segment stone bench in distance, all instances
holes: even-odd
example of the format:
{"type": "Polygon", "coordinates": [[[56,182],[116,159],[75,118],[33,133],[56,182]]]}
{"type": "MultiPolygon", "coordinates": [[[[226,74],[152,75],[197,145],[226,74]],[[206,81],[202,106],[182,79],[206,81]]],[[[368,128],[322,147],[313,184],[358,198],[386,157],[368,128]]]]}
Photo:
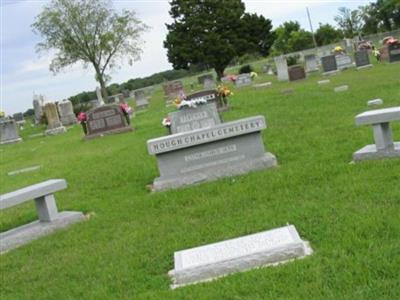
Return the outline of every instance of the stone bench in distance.
{"type": "Polygon", "coordinates": [[[392,133],[390,125],[390,122],[396,121],[400,121],[400,106],[396,107],[374,110],[368,111],[360,114],[355,117],[355,121],[356,125],[372,125],[375,144],[367,145],[353,154],[353,160],[355,161],[375,159],[390,158],[400,157],[400,142],[393,142],[392,133]]]}
{"type": "Polygon", "coordinates": [[[150,155],[156,155],[160,176],[154,180],[152,189],[155,191],[181,187],[187,185],[191,185],[213,180],[224,177],[242,174],[255,170],[272,167],[278,165],[275,156],[269,152],[265,153],[261,133],[266,127],[265,117],[257,116],[216,125],[212,127],[198,129],[149,140],[147,142],[148,151],[150,155]]]}
{"type": "Polygon", "coordinates": [[[168,272],[173,282],[170,288],[175,288],[187,285],[210,280],[233,273],[244,271],[254,268],[279,264],[287,262],[296,258],[302,258],[312,254],[312,250],[308,242],[302,240],[299,235],[294,225],[287,226],[266,231],[241,237],[207,245],[180,251],[174,253],[174,269],[168,272]]]}
{"type": "Polygon", "coordinates": [[[6,194],[0,195],[0,210],[15,206],[22,203],[33,200],[35,201],[36,209],[38,214],[39,220],[7,231],[0,234],[0,254],[20,246],[40,237],[48,234],[60,228],[66,227],[70,224],[75,223],[84,219],[84,215],[80,212],[66,211],[58,212],[55,200],[54,193],[66,188],[68,183],[63,179],[52,179],[17,190],[6,194]]]}

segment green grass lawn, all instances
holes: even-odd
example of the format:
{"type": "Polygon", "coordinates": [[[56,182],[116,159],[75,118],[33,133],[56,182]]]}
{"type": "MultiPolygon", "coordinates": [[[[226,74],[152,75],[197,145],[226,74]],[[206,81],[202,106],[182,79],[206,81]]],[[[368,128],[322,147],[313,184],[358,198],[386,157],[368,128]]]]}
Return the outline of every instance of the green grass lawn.
{"type": "MultiPolygon", "coordinates": [[[[161,126],[161,120],[171,108],[166,109],[160,88],[156,90],[148,111],[137,115],[132,122],[136,130],[130,133],[108,136],[85,142],[81,141],[82,131],[79,125],[69,129],[65,135],[28,138],[41,130],[27,126],[21,133],[23,143],[0,146],[1,164],[1,194],[51,178],[66,178],[69,188],[56,194],[59,209],[91,212],[89,221],[77,224],[0,256],[1,299],[400,299],[400,159],[384,160],[350,164],[353,152],[374,141],[371,127],[355,127],[353,116],[367,110],[366,101],[382,97],[385,107],[400,105],[400,64],[382,64],[366,70],[347,70],[330,78],[331,84],[319,86],[320,75],[315,74],[303,81],[294,83],[279,83],[271,76],[259,76],[255,82],[273,81],[272,87],[261,90],[246,87],[235,91],[230,100],[232,109],[222,115],[225,121],[256,115],[265,115],[268,125],[262,136],[266,149],[276,155],[280,167],[182,189],[150,194],[145,188],[158,174],[156,159],[147,153],[146,140],[166,135],[166,129],[161,126]],[[275,267],[258,269],[225,277],[216,281],[170,290],[167,272],[173,268],[173,252],[282,226],[287,223],[294,224],[303,239],[310,241],[315,253],[307,258],[275,267]],[[8,177],[7,172],[40,164],[41,170],[8,177]],[[350,85],[349,91],[335,94],[332,88],[342,84],[350,85]],[[290,95],[282,95],[281,90],[290,87],[295,91],[290,95]]],[[[2,211],[0,219],[1,232],[37,219],[33,202],[2,211]]],[[[393,123],[394,140],[400,140],[400,123],[393,123]]],[[[195,82],[194,77],[184,82],[195,82]]]]}

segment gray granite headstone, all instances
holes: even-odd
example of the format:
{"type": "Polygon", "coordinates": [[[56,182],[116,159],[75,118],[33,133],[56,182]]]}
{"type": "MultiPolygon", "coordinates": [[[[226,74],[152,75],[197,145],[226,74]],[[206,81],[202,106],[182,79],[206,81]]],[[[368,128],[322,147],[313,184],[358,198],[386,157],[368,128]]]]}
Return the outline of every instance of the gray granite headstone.
{"type": "Polygon", "coordinates": [[[317,57],[315,54],[308,54],[310,55],[305,55],[304,60],[305,58],[305,68],[307,73],[318,71],[319,71],[317,57]]]}
{"type": "Polygon", "coordinates": [[[179,98],[183,98],[185,94],[183,84],[181,81],[172,81],[174,82],[169,82],[163,85],[163,88],[166,100],[167,100],[167,103],[172,101],[179,97],[179,98]]]}
{"type": "Polygon", "coordinates": [[[339,70],[346,69],[352,67],[353,67],[353,63],[351,58],[349,55],[345,54],[339,54],[335,56],[336,61],[337,65],[337,67],[339,70]]]}
{"type": "Polygon", "coordinates": [[[302,258],[312,254],[312,249],[307,241],[303,241],[300,237],[294,225],[287,225],[287,226],[240,237],[202,246],[179,251],[174,253],[174,269],[168,273],[174,283],[170,287],[175,288],[204,281],[208,281],[226,275],[259,267],[269,266],[290,261],[296,258],[302,258]]]}
{"type": "Polygon", "coordinates": [[[288,81],[289,79],[288,67],[286,59],[284,56],[280,56],[278,57],[274,57],[274,60],[276,65],[278,80],[281,81],[288,81]]]}
{"type": "Polygon", "coordinates": [[[202,128],[206,128],[214,126],[221,123],[221,119],[217,110],[216,103],[211,102],[211,103],[199,105],[194,108],[182,108],[177,111],[169,113],[168,116],[171,121],[171,125],[170,129],[172,134],[190,131],[202,128]]]}
{"type": "Polygon", "coordinates": [[[74,113],[73,108],[72,102],[68,100],[63,100],[57,104],[61,123],[65,126],[72,125],[77,123],[77,119],[74,113]]]}
{"type": "Polygon", "coordinates": [[[203,89],[206,90],[212,89],[216,87],[216,84],[213,78],[209,79],[211,78],[205,78],[203,82],[203,89]]]}
{"type": "Polygon", "coordinates": [[[243,73],[245,74],[241,74],[237,75],[235,82],[235,86],[238,87],[246,86],[251,85],[252,81],[252,79],[249,73],[243,73]]]}
{"type": "Polygon", "coordinates": [[[122,111],[118,105],[114,104],[110,104],[91,109],[87,114],[87,134],[83,139],[90,139],[109,134],[121,133],[123,132],[132,131],[132,127],[128,124],[126,119],[122,111]]]}
{"type": "Polygon", "coordinates": [[[139,109],[144,109],[148,107],[149,105],[149,103],[146,97],[145,93],[146,92],[142,89],[139,90],[135,90],[134,92],[134,96],[136,104],[136,108],[139,109]]]}
{"type": "Polygon", "coordinates": [[[5,144],[14,143],[22,141],[23,140],[19,137],[15,120],[11,119],[3,118],[0,122],[0,144],[5,144]]]}
{"type": "Polygon", "coordinates": [[[356,52],[355,53],[355,61],[357,69],[369,67],[373,67],[372,66],[370,63],[368,51],[358,51],[356,52]]]}
{"type": "Polygon", "coordinates": [[[400,43],[396,44],[392,44],[388,46],[389,63],[390,62],[399,62],[400,60],[400,43]]]}
{"type": "Polygon", "coordinates": [[[41,100],[39,97],[40,96],[34,96],[33,103],[34,112],[35,116],[35,124],[41,123],[40,122],[43,115],[42,105],[41,100]]]}
{"type": "Polygon", "coordinates": [[[335,55],[327,55],[329,56],[325,56],[321,57],[321,62],[324,74],[329,74],[334,73],[338,71],[335,55]]]}
{"type": "Polygon", "coordinates": [[[187,132],[175,134],[147,141],[148,150],[150,154],[156,156],[161,177],[154,179],[153,190],[164,190],[214,180],[223,177],[247,173],[254,170],[272,167],[277,165],[275,156],[269,152],[265,153],[261,133],[266,127],[264,116],[258,116],[220,124],[209,128],[204,128],[187,132]]]}
{"type": "Polygon", "coordinates": [[[206,74],[201,76],[200,76],[196,79],[198,79],[198,83],[201,85],[203,85],[205,80],[207,79],[213,81],[214,81],[214,78],[212,74],[206,74]]]}
{"type": "Polygon", "coordinates": [[[216,103],[218,112],[219,111],[224,111],[228,109],[228,103],[226,102],[219,96],[217,91],[213,89],[209,90],[207,90],[198,92],[191,94],[186,97],[186,100],[205,100],[210,103],[211,102],[216,103]]]}

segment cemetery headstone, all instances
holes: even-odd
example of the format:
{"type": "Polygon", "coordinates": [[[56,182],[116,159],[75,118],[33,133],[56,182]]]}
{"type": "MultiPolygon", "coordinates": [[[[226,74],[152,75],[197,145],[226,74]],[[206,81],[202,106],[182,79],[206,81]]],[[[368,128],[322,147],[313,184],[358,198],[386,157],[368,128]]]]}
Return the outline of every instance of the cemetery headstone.
{"type": "Polygon", "coordinates": [[[229,77],[227,76],[223,76],[225,77],[221,77],[221,82],[224,83],[229,83],[231,81],[229,77]]]}
{"type": "Polygon", "coordinates": [[[306,78],[306,74],[304,69],[305,68],[299,65],[293,65],[295,66],[291,66],[288,68],[289,78],[290,81],[295,81],[299,80],[304,79],[306,78]]]}
{"type": "Polygon", "coordinates": [[[304,55],[305,63],[305,68],[307,73],[319,71],[317,57],[315,54],[304,55]]]}
{"type": "Polygon", "coordinates": [[[400,43],[396,44],[392,44],[388,46],[388,50],[389,60],[390,63],[395,62],[399,62],[400,60],[400,43]]]}
{"type": "Polygon", "coordinates": [[[369,100],[367,103],[368,106],[376,106],[381,105],[383,104],[383,100],[381,99],[372,99],[374,100],[369,100]]]}
{"type": "Polygon", "coordinates": [[[263,83],[255,84],[252,86],[256,89],[260,89],[272,86],[272,82],[265,82],[263,83]]]}
{"type": "Polygon", "coordinates": [[[205,78],[203,84],[203,89],[206,90],[212,89],[216,87],[216,84],[213,78],[209,79],[211,78],[205,78]]]}
{"type": "Polygon", "coordinates": [[[13,116],[14,119],[16,123],[20,125],[25,123],[25,119],[24,118],[23,113],[19,112],[20,113],[15,113],[13,116]]]}
{"type": "Polygon", "coordinates": [[[249,73],[243,73],[245,74],[241,74],[237,75],[235,82],[235,86],[238,87],[246,86],[251,85],[252,81],[252,79],[249,73]]]}
{"type": "Polygon", "coordinates": [[[269,75],[273,75],[272,67],[271,64],[265,64],[263,67],[263,72],[269,75]]]}
{"type": "Polygon", "coordinates": [[[338,70],[335,55],[327,55],[329,56],[325,56],[321,57],[321,62],[323,70],[323,75],[327,75],[336,73],[338,70]]]}
{"type": "Polygon", "coordinates": [[[149,104],[149,103],[146,97],[145,92],[142,88],[141,90],[135,90],[134,92],[134,96],[136,104],[136,108],[139,109],[143,109],[148,108],[149,104]]]}
{"type": "Polygon", "coordinates": [[[0,144],[5,144],[16,143],[21,141],[23,140],[19,137],[15,120],[6,118],[3,118],[0,122],[0,144]]]}
{"type": "Polygon", "coordinates": [[[278,57],[274,57],[274,60],[276,65],[278,80],[281,81],[288,81],[289,79],[288,68],[286,59],[284,56],[280,56],[278,57]]]}
{"type": "Polygon", "coordinates": [[[334,88],[334,92],[343,92],[348,90],[349,88],[349,86],[347,85],[341,85],[343,86],[339,86],[334,88]]]}
{"type": "Polygon", "coordinates": [[[55,103],[48,103],[44,106],[44,110],[46,117],[48,125],[47,129],[45,132],[46,135],[55,135],[60,134],[66,132],[66,128],[62,125],[61,121],[60,121],[56,105],[55,103]]]}
{"type": "Polygon", "coordinates": [[[224,101],[224,99],[217,94],[219,93],[215,90],[205,90],[207,91],[202,91],[191,94],[186,97],[186,100],[198,100],[203,99],[207,101],[208,102],[215,103],[219,112],[229,109],[228,103],[224,101]]]}
{"type": "Polygon", "coordinates": [[[355,52],[355,61],[357,69],[360,69],[372,67],[372,66],[370,63],[368,51],[364,51],[366,50],[362,51],[359,51],[355,52]]]}
{"type": "Polygon", "coordinates": [[[171,121],[171,125],[170,129],[172,134],[185,132],[194,130],[202,128],[206,128],[214,126],[221,123],[221,119],[217,110],[216,104],[214,101],[209,103],[196,106],[198,107],[182,108],[177,111],[169,113],[168,116],[171,121]]]}
{"type": "Polygon", "coordinates": [[[377,159],[390,158],[400,158],[400,142],[394,142],[393,139],[390,123],[396,121],[400,121],[400,106],[394,107],[367,111],[356,116],[355,118],[355,122],[357,126],[366,125],[371,125],[373,129],[373,133],[375,144],[368,145],[353,153],[353,160],[356,161],[377,159]]]}
{"type": "Polygon", "coordinates": [[[172,81],[174,82],[169,82],[163,85],[164,93],[166,100],[167,104],[171,103],[173,101],[177,98],[181,98],[185,95],[184,90],[183,83],[180,81],[172,81]]]}
{"type": "Polygon", "coordinates": [[[99,104],[99,106],[101,106],[105,104],[101,93],[101,89],[100,87],[96,87],[96,92],[97,100],[99,104]]]}
{"type": "Polygon", "coordinates": [[[326,80],[322,80],[318,81],[318,84],[321,85],[329,84],[330,82],[330,80],[328,79],[326,80]]]}
{"type": "Polygon", "coordinates": [[[92,109],[87,112],[87,120],[86,124],[87,128],[87,135],[83,138],[87,140],[91,139],[105,135],[125,132],[132,131],[132,127],[128,125],[127,121],[121,109],[118,105],[114,104],[109,104],[92,109]]]}
{"type": "Polygon", "coordinates": [[[353,67],[353,63],[351,58],[349,55],[345,54],[339,54],[335,56],[337,67],[340,70],[346,69],[352,67],[353,67]]]}
{"type": "Polygon", "coordinates": [[[101,102],[100,104],[99,100],[95,99],[94,100],[90,100],[88,103],[90,107],[91,108],[95,108],[101,106],[101,102]]]}
{"type": "Polygon", "coordinates": [[[72,125],[77,123],[77,120],[73,110],[73,106],[70,100],[63,100],[57,104],[61,123],[65,126],[72,125]]]}
{"type": "Polygon", "coordinates": [[[205,80],[207,79],[213,81],[214,81],[213,75],[211,74],[207,74],[200,76],[196,79],[198,79],[198,84],[203,85],[205,80]]]}
{"type": "Polygon", "coordinates": [[[247,173],[254,170],[272,167],[278,165],[275,156],[269,152],[265,153],[261,132],[266,128],[265,117],[257,116],[220,124],[215,126],[153,139],[147,141],[149,154],[156,156],[159,168],[160,176],[154,180],[152,189],[156,191],[176,188],[187,185],[191,185],[213,180],[224,177],[247,173]]]}
{"type": "Polygon", "coordinates": [[[34,96],[33,103],[35,122],[35,124],[39,124],[43,115],[42,104],[39,97],[38,96],[34,96]]]}
{"type": "Polygon", "coordinates": [[[175,288],[204,281],[208,281],[229,274],[249,270],[254,268],[274,265],[291,261],[296,258],[302,258],[306,256],[311,255],[313,251],[308,242],[301,239],[294,225],[287,225],[287,226],[240,237],[189,249],[179,251],[174,253],[174,269],[168,273],[171,278],[173,283],[171,287],[175,288]]]}

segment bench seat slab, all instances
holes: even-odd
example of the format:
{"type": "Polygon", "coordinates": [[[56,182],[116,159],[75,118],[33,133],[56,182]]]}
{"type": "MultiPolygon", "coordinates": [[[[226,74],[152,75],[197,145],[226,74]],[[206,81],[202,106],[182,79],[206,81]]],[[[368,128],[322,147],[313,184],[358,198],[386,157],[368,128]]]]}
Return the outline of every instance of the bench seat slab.
{"type": "Polygon", "coordinates": [[[57,214],[57,218],[49,222],[34,221],[34,222],[18,227],[2,233],[0,233],[0,254],[4,253],[10,250],[18,247],[38,238],[51,233],[59,229],[66,227],[71,224],[76,223],[85,219],[84,215],[80,212],[68,211],[64,211],[57,214]]]}
{"type": "Polygon", "coordinates": [[[377,152],[377,148],[375,144],[368,145],[359,150],[354,153],[353,154],[353,160],[355,161],[370,160],[388,158],[400,158],[400,142],[394,142],[393,148],[391,148],[384,150],[378,150],[377,152]]]}

